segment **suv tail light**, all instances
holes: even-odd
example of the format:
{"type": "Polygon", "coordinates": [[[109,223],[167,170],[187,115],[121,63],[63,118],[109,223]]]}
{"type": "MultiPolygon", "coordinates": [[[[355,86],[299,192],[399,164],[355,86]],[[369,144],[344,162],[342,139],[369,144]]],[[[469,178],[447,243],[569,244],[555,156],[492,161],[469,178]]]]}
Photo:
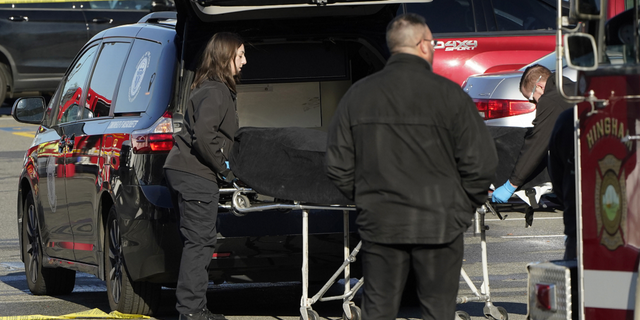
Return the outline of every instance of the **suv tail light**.
{"type": "Polygon", "coordinates": [[[172,113],[166,112],[148,129],[134,131],[131,135],[132,144],[134,153],[139,154],[164,153],[169,152],[173,146],[173,128],[172,113]]]}
{"type": "Polygon", "coordinates": [[[536,109],[536,105],[527,101],[519,100],[484,99],[473,99],[480,114],[485,120],[494,119],[524,114],[532,112],[536,109]]]}

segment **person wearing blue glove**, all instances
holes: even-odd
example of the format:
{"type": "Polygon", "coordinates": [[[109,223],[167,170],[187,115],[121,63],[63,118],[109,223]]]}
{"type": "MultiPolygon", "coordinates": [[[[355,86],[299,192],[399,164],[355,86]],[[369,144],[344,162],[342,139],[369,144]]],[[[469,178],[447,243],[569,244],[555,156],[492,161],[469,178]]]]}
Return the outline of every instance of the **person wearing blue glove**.
{"type": "Polygon", "coordinates": [[[516,191],[517,187],[512,185],[509,180],[505,183],[505,184],[496,189],[493,193],[492,197],[492,201],[498,203],[506,203],[513,194],[516,191]]]}
{"type": "MultiPolygon", "coordinates": [[[[556,85],[556,75],[540,64],[536,64],[527,68],[524,72],[520,82],[520,90],[523,96],[536,105],[536,116],[532,123],[533,127],[526,136],[514,168],[507,181],[493,192],[492,202],[505,203],[519,187],[532,177],[537,170],[546,167],[550,138],[556,121],[561,113],[565,110],[571,108],[573,104],[566,102],[562,97],[556,85]]],[[[564,92],[570,93],[575,92],[575,83],[567,78],[563,78],[564,92]]]]}

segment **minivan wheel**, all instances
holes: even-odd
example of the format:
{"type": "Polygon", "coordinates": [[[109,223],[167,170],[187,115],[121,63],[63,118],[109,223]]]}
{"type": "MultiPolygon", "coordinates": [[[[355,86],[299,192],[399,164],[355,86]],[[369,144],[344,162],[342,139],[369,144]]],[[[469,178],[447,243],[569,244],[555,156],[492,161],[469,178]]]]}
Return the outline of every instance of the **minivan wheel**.
{"type": "Polygon", "coordinates": [[[160,300],[161,286],[158,284],[140,281],[132,281],[129,276],[126,268],[124,258],[119,226],[115,206],[112,206],[109,212],[106,225],[104,244],[105,277],[109,302],[111,309],[128,314],[153,315],[157,310],[160,300]]]}
{"type": "Polygon", "coordinates": [[[25,272],[29,289],[35,295],[59,295],[68,294],[72,292],[75,285],[75,271],[61,268],[43,268],[43,248],[40,236],[37,214],[31,190],[27,195],[24,206],[22,224],[22,251],[24,259],[25,268],[25,272]]]}

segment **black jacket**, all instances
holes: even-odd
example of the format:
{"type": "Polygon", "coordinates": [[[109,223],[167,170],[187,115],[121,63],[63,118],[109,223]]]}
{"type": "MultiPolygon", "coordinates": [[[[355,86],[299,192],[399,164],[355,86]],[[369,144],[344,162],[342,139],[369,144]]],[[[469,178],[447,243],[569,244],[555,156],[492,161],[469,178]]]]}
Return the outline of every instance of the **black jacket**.
{"type": "MultiPolygon", "coordinates": [[[[544,91],[539,100],[536,107],[536,116],[533,122],[533,129],[525,135],[525,140],[517,161],[509,180],[514,185],[521,186],[537,168],[544,168],[547,163],[547,157],[549,141],[553,128],[558,117],[562,111],[572,107],[573,104],[566,102],[561,96],[556,86],[556,76],[553,72],[547,80],[544,91]]],[[[573,93],[575,89],[575,84],[569,79],[565,77],[563,80],[565,93],[573,93]]]]}
{"type": "Polygon", "coordinates": [[[186,107],[182,130],[174,135],[174,145],[165,162],[164,168],[177,170],[195,174],[207,179],[216,181],[219,174],[227,171],[225,163],[228,159],[232,146],[235,133],[238,129],[239,124],[236,109],[235,95],[222,82],[207,80],[191,92],[189,101],[186,107]]]}
{"type": "Polygon", "coordinates": [[[457,84],[432,72],[429,63],[420,57],[408,54],[395,54],[389,60],[384,69],[354,84],[343,97],[330,124],[328,134],[327,164],[328,176],[344,194],[354,201],[361,210],[357,220],[361,237],[366,240],[379,243],[434,244],[449,243],[469,227],[475,209],[487,199],[489,185],[497,164],[497,156],[493,141],[472,100],[457,84]]]}

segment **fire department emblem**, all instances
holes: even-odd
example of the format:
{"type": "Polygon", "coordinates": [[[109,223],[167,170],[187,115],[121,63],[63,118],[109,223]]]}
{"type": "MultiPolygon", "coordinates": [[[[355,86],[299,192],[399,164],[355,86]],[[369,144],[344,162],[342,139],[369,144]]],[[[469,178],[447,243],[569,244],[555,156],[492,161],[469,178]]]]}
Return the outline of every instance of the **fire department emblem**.
{"type": "Polygon", "coordinates": [[[624,245],[624,237],[623,230],[626,230],[626,214],[627,210],[626,206],[625,177],[624,169],[620,170],[622,162],[612,155],[608,155],[598,162],[600,171],[596,173],[595,208],[598,232],[600,239],[600,243],[610,250],[614,250],[618,247],[624,245]]]}

